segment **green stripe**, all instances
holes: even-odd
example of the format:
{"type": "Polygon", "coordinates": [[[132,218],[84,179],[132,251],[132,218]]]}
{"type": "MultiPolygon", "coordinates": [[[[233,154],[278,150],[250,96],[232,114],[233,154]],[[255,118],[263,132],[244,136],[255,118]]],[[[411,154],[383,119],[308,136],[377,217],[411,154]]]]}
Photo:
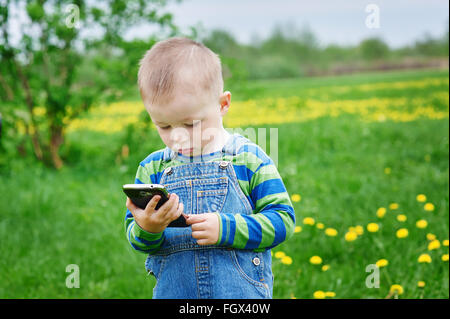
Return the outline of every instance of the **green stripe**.
{"type": "Polygon", "coordinates": [[[261,242],[258,248],[262,248],[270,246],[273,242],[275,238],[275,230],[272,224],[268,218],[265,215],[261,214],[257,214],[254,216],[261,226],[262,232],[262,237],[261,242]]]}
{"type": "Polygon", "coordinates": [[[254,154],[250,152],[244,152],[239,154],[233,158],[233,164],[240,165],[246,165],[248,169],[249,169],[253,172],[255,172],[260,165],[264,161],[258,157],[254,154]]]}
{"type": "Polygon", "coordinates": [[[243,192],[246,196],[249,196],[250,192],[250,185],[248,181],[240,180],[238,178],[238,183],[243,192]]]}
{"type": "Polygon", "coordinates": [[[270,164],[268,165],[262,166],[252,177],[251,184],[255,186],[251,186],[253,187],[257,186],[257,185],[266,180],[273,179],[281,179],[281,177],[278,172],[274,164],[270,164]]]}
{"type": "Polygon", "coordinates": [[[147,184],[151,183],[150,179],[150,175],[147,170],[147,168],[140,165],[139,166],[136,174],[136,178],[137,178],[145,184],[147,184]]]}
{"type": "Polygon", "coordinates": [[[286,229],[286,236],[285,240],[289,239],[293,234],[294,232],[295,224],[292,219],[287,212],[283,211],[277,211],[282,219],[286,229]]]}
{"type": "Polygon", "coordinates": [[[240,214],[235,214],[237,215],[234,215],[236,222],[236,230],[234,238],[234,243],[233,241],[232,247],[241,249],[245,248],[246,245],[248,241],[249,236],[248,233],[248,227],[246,222],[240,214]]]}
{"type": "Polygon", "coordinates": [[[263,197],[256,201],[255,205],[255,209],[254,212],[258,212],[266,206],[270,204],[283,204],[287,205],[292,206],[291,202],[290,201],[289,195],[286,191],[282,193],[278,193],[267,195],[263,197]]]}

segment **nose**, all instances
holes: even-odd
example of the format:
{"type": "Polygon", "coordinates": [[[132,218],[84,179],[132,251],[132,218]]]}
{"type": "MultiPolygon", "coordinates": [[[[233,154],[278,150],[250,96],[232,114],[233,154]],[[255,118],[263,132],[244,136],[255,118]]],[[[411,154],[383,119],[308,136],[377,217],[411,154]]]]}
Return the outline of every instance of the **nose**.
{"type": "Polygon", "coordinates": [[[174,128],[171,133],[170,138],[174,148],[182,148],[189,140],[189,133],[185,128],[179,127],[181,128],[174,128]]]}

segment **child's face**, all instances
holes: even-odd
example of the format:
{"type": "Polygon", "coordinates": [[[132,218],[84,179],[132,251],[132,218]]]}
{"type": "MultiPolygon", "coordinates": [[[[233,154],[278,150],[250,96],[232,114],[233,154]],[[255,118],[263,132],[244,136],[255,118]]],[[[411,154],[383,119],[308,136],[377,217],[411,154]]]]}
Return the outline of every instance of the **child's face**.
{"type": "Polygon", "coordinates": [[[222,117],[227,113],[230,103],[231,93],[227,91],[221,95],[219,99],[215,100],[207,95],[203,96],[194,95],[180,90],[171,102],[163,105],[146,105],[146,108],[164,144],[173,150],[183,154],[193,156],[200,155],[207,145],[213,144],[218,135],[223,134],[223,130],[222,117]]]}

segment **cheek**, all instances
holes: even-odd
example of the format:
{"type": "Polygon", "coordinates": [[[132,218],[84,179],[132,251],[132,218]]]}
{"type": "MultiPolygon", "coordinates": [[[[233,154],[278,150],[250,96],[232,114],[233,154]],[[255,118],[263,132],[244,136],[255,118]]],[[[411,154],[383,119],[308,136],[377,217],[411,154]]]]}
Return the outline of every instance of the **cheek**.
{"type": "Polygon", "coordinates": [[[158,129],[158,132],[161,139],[164,143],[164,144],[169,145],[170,145],[170,132],[164,130],[158,129]]]}

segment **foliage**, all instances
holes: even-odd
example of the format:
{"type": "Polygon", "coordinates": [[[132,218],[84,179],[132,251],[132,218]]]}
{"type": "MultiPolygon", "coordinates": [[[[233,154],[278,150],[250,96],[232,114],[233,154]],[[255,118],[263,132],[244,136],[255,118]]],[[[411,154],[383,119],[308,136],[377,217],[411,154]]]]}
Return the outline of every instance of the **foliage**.
{"type": "Polygon", "coordinates": [[[120,98],[124,91],[130,88],[135,81],[138,58],[157,40],[151,36],[149,40],[139,40],[127,41],[124,36],[129,27],[143,22],[158,25],[175,35],[177,28],[172,22],[172,16],[168,13],[159,13],[168,1],[143,1],[105,0],[101,2],[77,1],[16,1],[2,0],[0,14],[0,59],[1,64],[0,97],[3,103],[1,111],[8,115],[16,113],[2,110],[13,107],[29,113],[25,120],[26,132],[30,137],[35,155],[40,160],[52,163],[57,169],[64,165],[58,150],[64,141],[66,126],[95,103],[100,101],[120,98]],[[18,41],[11,41],[11,11],[14,7],[26,14],[26,20],[19,31],[18,41]],[[35,117],[35,106],[44,107],[46,119],[39,124],[35,117]],[[88,35],[90,30],[95,30],[94,35],[88,35]]]}

